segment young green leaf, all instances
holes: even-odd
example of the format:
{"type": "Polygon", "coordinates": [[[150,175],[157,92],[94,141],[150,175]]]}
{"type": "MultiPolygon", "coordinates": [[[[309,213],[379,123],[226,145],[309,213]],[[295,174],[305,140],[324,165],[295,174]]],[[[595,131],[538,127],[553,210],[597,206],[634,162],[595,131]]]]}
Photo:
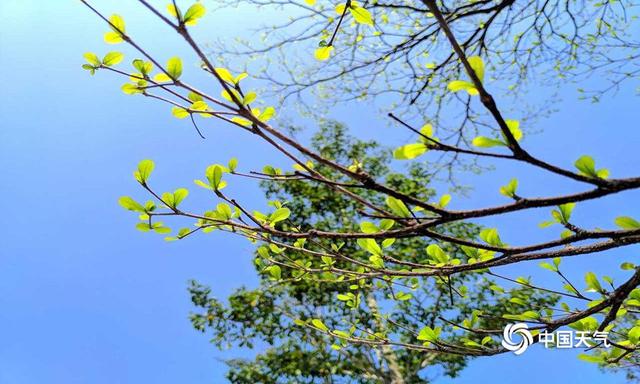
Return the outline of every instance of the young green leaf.
{"type": "Polygon", "coordinates": [[[411,217],[411,213],[403,201],[400,200],[389,195],[385,200],[387,205],[391,210],[395,214],[401,217],[411,217]]]}
{"type": "Polygon", "coordinates": [[[276,223],[285,220],[289,217],[291,212],[288,208],[279,208],[270,215],[269,220],[270,222],[275,224],[276,223]]]}
{"type": "Polygon", "coordinates": [[[145,212],[145,208],[140,204],[130,197],[128,196],[123,196],[119,198],[118,203],[124,208],[128,210],[139,212],[145,212]]]}
{"type": "Polygon", "coordinates": [[[596,276],[593,272],[589,272],[585,274],[585,281],[587,285],[587,291],[592,292],[601,292],[602,288],[596,276]]]}
{"type": "Polygon", "coordinates": [[[497,229],[493,228],[489,228],[482,230],[479,235],[480,238],[488,244],[494,246],[501,246],[505,245],[501,240],[499,235],[497,229]]]}
{"type": "Polygon", "coordinates": [[[631,230],[636,229],[640,229],[640,222],[639,222],[633,218],[626,216],[620,216],[622,217],[617,217],[615,220],[615,224],[621,228],[624,229],[631,230]]]}
{"type": "Polygon", "coordinates": [[[102,63],[101,61],[96,54],[89,52],[88,52],[83,55],[83,56],[87,61],[91,65],[96,67],[101,65],[102,63]]]}
{"type": "Polygon", "coordinates": [[[113,51],[108,53],[103,57],[102,62],[105,66],[111,66],[116,65],[122,61],[124,57],[124,56],[121,52],[113,51]]]}
{"type": "Polygon", "coordinates": [[[120,43],[124,41],[125,25],[124,19],[120,15],[114,14],[108,19],[111,26],[112,31],[104,33],[104,41],[109,44],[116,44],[120,43]]]}
{"type": "Polygon", "coordinates": [[[591,156],[584,155],[579,158],[574,164],[581,174],[588,177],[606,179],[609,175],[609,171],[603,168],[598,170],[596,169],[594,160],[591,156]]]}
{"type": "Polygon", "coordinates": [[[518,180],[514,178],[510,180],[510,181],[507,185],[500,187],[500,193],[505,196],[513,198],[516,196],[516,192],[518,185],[518,180]]]}
{"type": "Polygon", "coordinates": [[[328,60],[331,54],[334,49],[333,46],[323,46],[325,47],[320,47],[316,49],[314,53],[314,57],[319,61],[324,61],[328,60]]]}
{"type": "Polygon", "coordinates": [[[312,319],[311,322],[312,325],[317,328],[325,332],[326,332],[329,330],[327,326],[319,319],[312,319]]]}
{"type": "Polygon", "coordinates": [[[382,254],[382,250],[381,248],[374,239],[364,238],[358,238],[357,243],[361,248],[374,255],[380,255],[382,254]]]}
{"type": "Polygon", "coordinates": [[[138,167],[136,171],[134,171],[134,176],[137,181],[142,184],[145,184],[155,167],[154,161],[147,159],[138,162],[138,167]]]}
{"type": "Polygon", "coordinates": [[[450,82],[447,87],[449,91],[456,92],[463,90],[466,91],[469,95],[474,96],[479,94],[478,90],[477,89],[473,83],[466,81],[456,80],[450,82]]]}
{"type": "Polygon", "coordinates": [[[442,329],[438,328],[433,329],[428,326],[426,326],[420,330],[417,339],[422,341],[433,342],[437,341],[439,337],[441,330],[442,329]]]}
{"type": "Polygon", "coordinates": [[[167,61],[166,68],[167,73],[170,78],[174,80],[178,80],[182,73],[182,62],[180,58],[178,57],[172,57],[167,61]]]}
{"type": "Polygon", "coordinates": [[[427,145],[423,143],[411,143],[413,144],[408,144],[400,147],[394,150],[393,155],[395,159],[404,160],[412,159],[417,157],[425,153],[428,149],[427,145]]]}
{"type": "Polygon", "coordinates": [[[503,146],[507,146],[507,144],[501,140],[489,138],[484,136],[478,136],[473,139],[472,144],[473,146],[480,147],[488,147],[503,146]]]}
{"type": "Polygon", "coordinates": [[[206,12],[206,8],[200,3],[196,3],[187,9],[184,15],[183,20],[186,25],[191,26],[196,25],[198,20],[199,19],[204,16],[206,12]]]}
{"type": "Polygon", "coordinates": [[[357,7],[352,6],[348,9],[352,15],[357,23],[373,26],[373,19],[371,14],[369,11],[362,7],[357,6],[357,7]]]}

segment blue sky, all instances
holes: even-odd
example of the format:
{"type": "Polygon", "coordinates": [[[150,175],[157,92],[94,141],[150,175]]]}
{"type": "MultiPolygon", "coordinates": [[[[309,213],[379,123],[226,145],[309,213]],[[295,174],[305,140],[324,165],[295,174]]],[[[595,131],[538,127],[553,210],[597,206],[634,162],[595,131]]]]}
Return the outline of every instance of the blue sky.
{"type": "MultiPolygon", "coordinates": [[[[279,161],[253,139],[215,121],[204,130],[208,140],[200,140],[189,125],[172,118],[166,107],[140,97],[127,96],[118,91],[122,81],[104,73],[92,77],[80,69],[84,51],[103,53],[112,49],[102,43],[102,33],[107,29],[77,1],[5,1],[0,2],[0,85],[2,124],[0,136],[1,201],[0,290],[0,383],[212,383],[223,382],[225,367],[218,359],[246,355],[247,351],[216,351],[205,337],[192,329],[187,317],[191,307],[185,287],[188,279],[194,278],[211,285],[218,298],[228,295],[235,287],[256,283],[251,263],[251,248],[245,240],[217,234],[168,244],[159,237],[135,231],[133,217],[115,204],[121,194],[146,197],[133,181],[131,171],[140,158],[153,158],[158,166],[154,179],[160,188],[191,187],[191,180],[199,176],[207,165],[238,155],[244,169],[258,168],[270,161],[279,161]]],[[[569,86],[561,94],[560,112],[540,122],[543,133],[526,138],[528,149],[566,167],[582,154],[591,154],[616,177],[637,174],[637,99],[626,89],[616,97],[596,105],[578,101],[569,86]]],[[[623,375],[601,374],[595,367],[577,361],[574,351],[547,351],[537,347],[520,357],[506,355],[473,361],[456,384],[491,378],[497,382],[544,383],[579,382],[624,383],[623,375]]],[[[496,189],[518,171],[522,191],[533,195],[576,190],[576,184],[552,184],[543,173],[500,165],[491,177],[466,177],[478,187],[471,198],[457,198],[451,203],[461,207],[501,201],[496,189]]],[[[102,1],[94,2],[107,13],[118,11],[129,21],[127,29],[163,58],[186,52],[184,46],[134,2],[102,1]]],[[[622,213],[640,217],[637,192],[576,209],[576,219],[588,225],[606,225],[622,213]]],[[[261,15],[246,9],[208,15],[196,36],[202,39],[234,36],[255,25],[261,15]]],[[[623,259],[632,261],[638,247],[565,262],[579,282],[586,267],[623,279],[625,275],[615,270],[623,259]]],[[[514,242],[551,235],[534,228],[549,213],[541,211],[537,217],[500,228],[504,238],[514,242]]],[[[407,141],[407,134],[389,135],[387,123],[365,133],[374,137],[385,137],[391,146],[407,141]]],[[[242,200],[257,204],[262,200],[256,189],[239,184],[231,191],[242,200]]],[[[346,120],[355,132],[364,133],[369,111],[361,107],[361,113],[346,120]]],[[[185,54],[185,75],[196,81],[209,81],[197,74],[196,62],[185,54]]],[[[545,280],[544,272],[533,266],[531,270],[510,272],[530,274],[545,280]]],[[[206,202],[202,194],[188,198],[195,208],[206,202]]]]}

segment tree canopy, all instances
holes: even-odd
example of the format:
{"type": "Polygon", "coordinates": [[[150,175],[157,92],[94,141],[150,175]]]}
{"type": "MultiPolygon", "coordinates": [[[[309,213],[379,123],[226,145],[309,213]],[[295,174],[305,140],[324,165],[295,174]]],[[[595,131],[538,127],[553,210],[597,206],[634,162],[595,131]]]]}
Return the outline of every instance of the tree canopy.
{"type": "MultiPolygon", "coordinates": [[[[454,322],[462,322],[471,317],[478,328],[499,329],[503,307],[509,307],[514,311],[527,310],[530,303],[539,308],[545,308],[556,303],[560,297],[521,284],[505,296],[497,281],[504,278],[490,274],[462,274],[454,279],[455,285],[463,283],[470,289],[461,298],[456,295],[448,278],[435,279],[424,285],[412,280],[410,285],[390,290],[385,283],[365,281],[328,284],[308,279],[299,279],[288,269],[271,269],[264,263],[264,249],[259,248],[256,254],[255,265],[262,278],[260,288],[252,290],[241,288],[230,297],[228,306],[213,297],[209,288],[194,282],[190,290],[193,301],[202,310],[191,317],[196,329],[212,332],[212,340],[218,347],[233,346],[252,346],[262,343],[273,346],[257,356],[255,360],[231,359],[228,377],[233,383],[326,382],[330,376],[335,382],[366,383],[426,383],[435,376],[434,370],[454,377],[465,364],[468,356],[433,354],[410,349],[384,349],[374,354],[368,345],[332,343],[321,335],[295,323],[295,319],[312,318],[319,312],[323,313],[323,322],[332,329],[353,323],[376,332],[386,329],[378,317],[383,315],[397,327],[394,331],[399,339],[412,340],[412,330],[428,325],[434,329],[441,312],[456,313],[454,322]]],[[[389,168],[389,151],[384,151],[372,142],[363,142],[347,137],[345,127],[335,122],[327,122],[314,136],[311,147],[332,160],[344,162],[356,157],[369,166],[371,173],[409,194],[426,198],[433,197],[428,170],[424,164],[415,163],[406,174],[393,172],[389,168]]],[[[309,228],[328,230],[339,225],[347,225],[354,231],[358,230],[359,205],[325,185],[313,186],[301,179],[285,183],[264,180],[263,185],[268,197],[277,201],[286,201],[291,213],[289,220],[302,223],[309,228]]],[[[422,250],[430,246],[426,238],[414,238],[394,243],[394,257],[418,263],[423,257],[422,250]]],[[[477,236],[481,228],[468,223],[456,223],[439,229],[444,234],[471,239],[477,236]]],[[[367,252],[353,244],[344,244],[341,250],[356,258],[367,260],[367,252]]],[[[470,345],[486,345],[494,341],[486,336],[475,335],[463,342],[470,345]]],[[[294,251],[287,257],[302,263],[313,263],[314,259],[303,252],[294,251]]],[[[325,165],[319,165],[317,171],[338,180],[345,178],[325,165]]],[[[448,251],[460,258],[466,257],[462,250],[451,247],[448,251]]],[[[456,335],[443,333],[443,341],[453,342],[456,335]]]]}
{"type": "MultiPolygon", "coordinates": [[[[129,80],[121,89],[169,104],[175,118],[189,118],[200,133],[196,119],[213,117],[261,139],[266,146],[291,161],[292,171],[266,164],[261,171],[243,171],[237,158],[207,167],[195,184],[216,199],[216,208],[182,208],[189,192],[185,187],[164,193],[153,184],[154,161],[142,160],[133,174],[136,180],[152,199],[144,203],[124,195],[119,204],[139,215],[139,230],[167,235],[165,240],[174,241],[216,231],[244,237],[257,246],[256,264],[265,284],[272,282],[276,288],[236,292],[228,307],[209,297],[207,289],[195,284],[192,290],[194,302],[206,312],[193,318],[198,328],[211,327],[217,343],[253,343],[255,339],[275,343],[258,366],[239,362],[232,371],[240,382],[257,379],[269,365],[270,356],[287,353],[295,360],[308,345],[329,345],[327,360],[308,363],[323,377],[328,361],[346,378],[355,368],[339,358],[341,352],[356,356],[351,362],[365,361],[360,356],[376,350],[383,355],[373,362],[385,367],[380,373],[389,382],[421,382],[418,368],[424,362],[441,365],[453,375],[466,358],[510,352],[499,340],[504,326],[515,321],[527,323],[536,343],[542,334],[567,326],[590,335],[608,331],[609,339],[593,346],[580,358],[611,368],[634,367],[638,358],[640,327],[636,324],[640,297],[640,269],[630,260],[616,260],[628,275],[623,282],[615,282],[599,270],[585,273],[583,285],[568,279],[561,260],[628,247],[640,242],[640,222],[622,212],[614,222],[587,228],[572,216],[584,203],[639,189],[640,177],[617,177],[586,153],[570,165],[554,164],[527,150],[517,106],[502,108],[515,100],[505,93],[499,98],[491,92],[498,81],[490,72],[495,66],[486,65],[501,56],[491,38],[470,44],[456,21],[486,10],[497,19],[510,14],[512,3],[446,4],[425,0],[413,12],[423,12],[439,43],[454,52],[448,62],[461,70],[442,66],[445,75],[434,91],[457,96],[439,107],[460,108],[469,116],[469,106],[484,112],[475,119],[479,132],[467,141],[460,135],[439,135],[445,131],[438,119],[406,117],[400,109],[388,116],[396,125],[413,133],[416,141],[393,150],[396,161],[409,161],[411,165],[399,174],[371,147],[357,141],[326,143],[305,144],[271,121],[277,110],[250,88],[250,74],[233,72],[216,64],[189,32],[207,12],[201,2],[182,9],[173,1],[166,11],[157,9],[144,0],[138,1],[187,42],[205,72],[214,79],[220,98],[209,91],[210,85],[196,86],[184,80],[182,59],[173,57],[163,64],[128,33],[122,16],[107,17],[83,0],[110,28],[103,38],[108,43],[127,43],[138,55],[129,70],[118,69],[124,54],[114,51],[100,57],[87,52],[85,70],[113,72],[129,80]],[[533,196],[521,191],[517,177],[503,182],[504,203],[490,206],[478,198],[473,209],[456,208],[451,196],[428,189],[423,159],[442,153],[455,156],[491,159],[546,173],[551,178],[573,182],[582,189],[578,192],[533,196]],[[539,208],[549,209],[549,219],[540,225],[561,227],[559,238],[514,245],[500,235],[500,227],[478,227],[477,220],[489,218],[496,223],[514,213],[531,216],[539,208]],[[238,177],[266,181],[272,200],[263,209],[252,209],[224,189],[238,177]],[[503,273],[504,268],[533,261],[553,274],[562,288],[503,273]],[[284,329],[305,343],[283,344],[276,332],[284,329]],[[187,224],[175,232],[160,220],[187,224]],[[438,292],[446,292],[449,297],[438,304],[438,292]],[[246,303],[256,308],[256,312],[238,309],[246,303]]],[[[344,23],[366,26],[384,24],[374,5],[349,2],[337,5],[338,18],[328,21],[334,30],[307,60],[338,60],[339,40],[345,33],[344,23]]],[[[547,20],[546,9],[533,2],[536,19],[547,20]]],[[[614,52],[616,47],[607,43],[611,32],[593,38],[614,52]]],[[[302,375],[283,366],[278,366],[283,375],[302,375]]],[[[608,15],[613,5],[593,5],[608,15]]],[[[365,39],[356,40],[356,46],[370,47],[365,39]]],[[[549,41],[545,28],[537,41],[549,41]]],[[[485,24],[479,33],[492,30],[485,24]]]]}

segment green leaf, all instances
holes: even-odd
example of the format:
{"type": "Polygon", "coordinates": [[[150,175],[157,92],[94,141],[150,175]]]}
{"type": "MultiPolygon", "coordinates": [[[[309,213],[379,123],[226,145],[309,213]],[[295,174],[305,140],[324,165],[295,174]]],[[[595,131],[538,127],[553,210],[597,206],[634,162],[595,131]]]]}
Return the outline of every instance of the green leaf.
{"type": "Polygon", "coordinates": [[[576,204],[574,203],[567,203],[558,206],[559,209],[562,217],[562,221],[560,221],[564,224],[568,223],[571,217],[571,214],[576,204]]]}
{"type": "Polygon", "coordinates": [[[195,3],[185,12],[183,20],[185,24],[191,26],[197,24],[198,19],[204,16],[206,12],[206,8],[200,3],[195,3]]]}
{"type": "Polygon", "coordinates": [[[230,172],[234,172],[236,170],[238,162],[238,159],[234,157],[230,159],[228,163],[228,167],[230,172]]]}
{"type": "Polygon", "coordinates": [[[120,15],[116,14],[113,14],[109,19],[110,24],[111,24],[113,29],[124,33],[126,31],[124,19],[120,15]]]}
{"type": "Polygon", "coordinates": [[[333,46],[323,46],[325,47],[320,47],[316,49],[314,53],[314,57],[319,61],[324,61],[328,60],[331,54],[334,49],[333,46]]]}
{"type": "Polygon", "coordinates": [[[90,64],[94,66],[99,66],[103,63],[101,61],[96,54],[89,52],[88,52],[83,55],[83,56],[87,61],[90,64]]]}
{"type": "Polygon", "coordinates": [[[581,360],[592,363],[604,363],[604,357],[600,356],[585,354],[579,354],[578,357],[581,360]]]}
{"type": "Polygon", "coordinates": [[[330,329],[319,319],[312,319],[311,322],[312,325],[317,328],[325,332],[326,332],[330,329]]]}
{"type": "Polygon", "coordinates": [[[484,81],[484,76],[485,72],[484,67],[484,63],[481,57],[479,56],[472,56],[467,59],[469,63],[479,80],[482,82],[484,81]]]}
{"type": "Polygon", "coordinates": [[[274,107],[267,107],[260,113],[257,116],[260,121],[265,122],[269,120],[274,116],[276,111],[274,107]]]}
{"type": "Polygon", "coordinates": [[[438,328],[433,329],[428,326],[426,326],[420,330],[417,339],[423,341],[434,342],[438,340],[441,330],[442,329],[438,328]]]}
{"type": "Polygon", "coordinates": [[[205,175],[209,182],[209,185],[215,190],[222,189],[225,184],[223,185],[224,182],[221,181],[222,178],[223,168],[220,164],[215,164],[208,167],[205,172],[205,175]]]}
{"type": "Polygon", "coordinates": [[[268,267],[268,271],[272,278],[273,278],[276,280],[280,280],[281,278],[281,267],[278,265],[272,265],[268,267]]]}
{"type": "Polygon", "coordinates": [[[197,179],[193,181],[195,182],[194,183],[199,186],[210,190],[213,190],[213,187],[210,185],[202,181],[202,180],[197,179]]]}
{"type": "Polygon", "coordinates": [[[444,208],[448,205],[451,200],[451,195],[447,194],[443,194],[445,195],[442,195],[438,203],[438,205],[440,208],[444,208]]]}
{"type": "Polygon", "coordinates": [[[395,159],[404,160],[412,159],[417,157],[425,153],[428,149],[427,145],[423,143],[411,143],[413,144],[408,144],[400,147],[393,151],[393,155],[395,159]]]}
{"type": "Polygon", "coordinates": [[[289,217],[291,212],[288,208],[279,208],[270,215],[269,220],[272,223],[276,223],[285,220],[289,217]]]}
{"type": "Polygon", "coordinates": [[[373,19],[371,14],[369,11],[362,7],[357,7],[351,6],[349,10],[352,15],[356,21],[358,23],[373,26],[373,19]]]}
{"type": "Polygon", "coordinates": [[[438,263],[447,263],[451,257],[443,251],[437,244],[430,244],[426,249],[427,254],[434,260],[438,263]]]}
{"type": "Polygon", "coordinates": [[[130,197],[128,196],[123,196],[119,198],[118,203],[124,208],[128,210],[140,212],[145,212],[145,208],[140,204],[130,197]]]}
{"type": "Polygon", "coordinates": [[[360,223],[360,228],[363,233],[376,233],[380,231],[380,229],[374,224],[370,222],[366,221],[360,223]]]}
{"type": "Polygon", "coordinates": [[[134,59],[132,63],[133,67],[137,70],[142,74],[145,75],[149,75],[153,69],[153,64],[150,62],[146,62],[140,59],[134,59]]]}
{"type": "Polygon", "coordinates": [[[167,74],[174,80],[178,80],[182,73],[182,62],[180,58],[178,57],[171,57],[167,62],[166,67],[167,74]]]}
{"type": "Polygon", "coordinates": [[[550,264],[546,262],[542,262],[538,265],[543,268],[544,268],[553,272],[557,272],[558,271],[557,266],[550,264]]]}
{"type": "Polygon", "coordinates": [[[622,217],[617,217],[615,220],[615,224],[621,228],[624,229],[631,230],[636,229],[640,229],[640,222],[630,217],[626,216],[620,216],[622,217]]]}
{"type": "Polygon", "coordinates": [[[143,90],[138,87],[137,85],[129,83],[126,83],[122,85],[121,89],[125,94],[130,95],[136,94],[143,93],[143,90]]]}
{"type": "Polygon", "coordinates": [[[503,246],[504,244],[501,240],[498,233],[497,229],[493,228],[489,228],[482,230],[479,235],[480,238],[488,244],[494,246],[503,246]]]}
{"type": "Polygon", "coordinates": [[[505,122],[509,130],[513,136],[516,140],[516,141],[520,141],[521,140],[523,135],[522,132],[519,128],[520,124],[518,120],[506,120],[505,122]]]}
{"type": "Polygon", "coordinates": [[[395,214],[401,217],[411,217],[411,213],[405,204],[400,200],[389,195],[385,200],[387,205],[391,210],[395,214]]]}
{"type": "Polygon", "coordinates": [[[587,285],[587,291],[592,292],[600,292],[603,290],[596,276],[593,272],[589,272],[585,274],[585,281],[587,285]]]}
{"type": "Polygon", "coordinates": [[[357,243],[361,248],[374,255],[380,255],[382,254],[382,250],[381,248],[374,239],[366,238],[359,238],[358,240],[357,238],[357,243]]]}
{"type": "Polygon", "coordinates": [[[256,100],[257,96],[256,92],[251,91],[246,94],[242,100],[243,105],[247,105],[251,103],[256,100]]]}
{"type": "Polygon", "coordinates": [[[488,147],[503,146],[507,146],[507,144],[500,140],[496,139],[489,138],[484,136],[479,136],[475,138],[474,138],[472,142],[472,145],[478,147],[488,147]]]}
{"type": "Polygon", "coordinates": [[[120,15],[114,14],[109,18],[110,25],[113,31],[105,33],[104,37],[104,41],[109,44],[116,44],[120,43],[124,41],[124,33],[126,32],[124,19],[120,15]]]}
{"type": "Polygon", "coordinates": [[[180,188],[173,192],[174,201],[173,199],[174,205],[174,207],[177,207],[188,195],[188,190],[184,188],[180,188]]]}
{"type": "Polygon", "coordinates": [[[501,187],[500,189],[500,193],[505,196],[513,198],[515,197],[516,192],[518,185],[518,180],[514,178],[510,180],[510,182],[506,185],[501,187]]]}
{"type": "Polygon", "coordinates": [[[604,179],[608,177],[609,171],[605,169],[596,170],[595,166],[595,162],[593,158],[589,156],[585,155],[576,160],[574,164],[581,174],[588,177],[597,178],[602,178],[604,179]]]}
{"type": "Polygon", "coordinates": [[[470,96],[478,95],[479,93],[477,89],[473,83],[466,81],[456,80],[450,82],[447,87],[448,89],[449,90],[453,92],[457,92],[461,90],[465,90],[470,96]]]}
{"type": "Polygon", "coordinates": [[[235,86],[234,78],[233,76],[228,69],[220,67],[219,67],[214,68],[214,69],[217,75],[224,81],[230,84],[234,84],[235,86]]]}
{"type": "Polygon", "coordinates": [[[124,56],[121,52],[114,51],[107,53],[103,58],[102,62],[105,66],[109,66],[116,65],[122,61],[124,57],[124,56]]]}
{"type": "Polygon", "coordinates": [[[636,326],[636,327],[631,328],[628,333],[628,337],[630,341],[634,344],[637,344],[640,339],[640,326],[636,326]]]}
{"type": "Polygon", "coordinates": [[[173,116],[179,119],[183,119],[189,116],[191,114],[185,109],[180,107],[174,106],[171,111],[171,112],[173,116]]]}
{"type": "Polygon", "coordinates": [[[137,181],[142,184],[145,184],[148,179],[153,171],[155,167],[154,161],[147,159],[138,162],[138,167],[136,171],[134,171],[134,176],[137,181]]]}

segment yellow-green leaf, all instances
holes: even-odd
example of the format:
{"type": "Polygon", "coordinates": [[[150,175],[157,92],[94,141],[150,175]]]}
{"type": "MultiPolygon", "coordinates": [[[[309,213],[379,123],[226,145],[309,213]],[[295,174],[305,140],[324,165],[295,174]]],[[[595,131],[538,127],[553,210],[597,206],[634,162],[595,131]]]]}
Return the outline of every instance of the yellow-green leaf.
{"type": "Polygon", "coordinates": [[[113,51],[108,53],[103,57],[102,63],[107,66],[117,65],[119,63],[123,60],[124,56],[121,52],[113,51]]]}
{"type": "Polygon", "coordinates": [[[509,130],[516,140],[516,141],[520,141],[523,135],[522,132],[519,127],[520,125],[518,120],[506,120],[505,123],[506,123],[509,130]]]}
{"type": "Polygon", "coordinates": [[[320,61],[324,61],[328,60],[333,50],[333,46],[327,46],[323,47],[320,47],[315,50],[314,55],[315,58],[320,61]]]}
{"type": "Polygon", "coordinates": [[[171,79],[176,80],[181,76],[182,72],[182,62],[180,58],[178,57],[171,57],[167,62],[166,68],[167,72],[167,74],[171,79]]]}
{"type": "Polygon", "coordinates": [[[476,75],[481,82],[483,83],[485,70],[484,69],[484,63],[481,57],[477,56],[472,56],[467,59],[470,65],[474,71],[476,75]]]}
{"type": "Polygon", "coordinates": [[[351,14],[358,23],[373,26],[373,20],[372,16],[370,12],[364,8],[360,7],[353,7],[353,5],[350,9],[351,14]]]}
{"type": "Polygon", "coordinates": [[[502,146],[506,146],[506,144],[500,140],[490,138],[482,136],[477,136],[479,137],[474,138],[472,142],[472,145],[479,147],[487,147],[502,146]]]}
{"type": "Polygon", "coordinates": [[[213,69],[215,70],[215,71],[218,76],[224,81],[231,84],[235,84],[236,83],[234,78],[230,72],[225,68],[218,67],[213,69]]]}
{"type": "Polygon", "coordinates": [[[179,107],[173,107],[172,110],[172,115],[177,118],[179,119],[183,119],[189,116],[190,114],[186,109],[179,107]]]}
{"type": "Polygon", "coordinates": [[[196,3],[187,9],[184,15],[184,20],[185,24],[191,26],[197,24],[198,19],[204,16],[206,12],[206,8],[200,3],[196,3]]]}
{"type": "Polygon", "coordinates": [[[470,95],[477,95],[479,94],[477,89],[476,89],[475,85],[467,81],[456,80],[450,82],[447,87],[450,91],[455,92],[457,92],[461,90],[465,90],[470,95]]]}
{"type": "Polygon", "coordinates": [[[89,52],[88,52],[83,55],[83,56],[87,61],[89,63],[95,66],[97,66],[101,65],[101,62],[97,55],[93,53],[89,52]]]}
{"type": "Polygon", "coordinates": [[[425,153],[428,149],[427,145],[423,143],[411,143],[413,144],[408,144],[400,147],[393,151],[393,155],[395,159],[406,160],[415,158],[425,153]]]}

